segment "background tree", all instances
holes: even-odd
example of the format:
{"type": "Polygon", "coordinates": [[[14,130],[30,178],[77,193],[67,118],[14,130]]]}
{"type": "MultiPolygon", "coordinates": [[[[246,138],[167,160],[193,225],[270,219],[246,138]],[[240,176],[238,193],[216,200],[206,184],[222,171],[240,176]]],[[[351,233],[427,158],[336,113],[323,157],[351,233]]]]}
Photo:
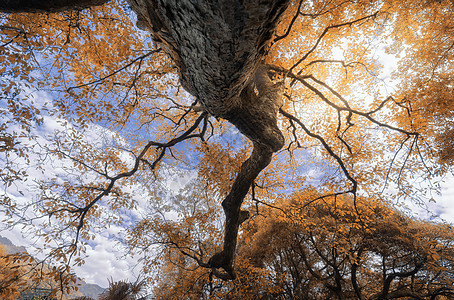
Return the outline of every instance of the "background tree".
{"type": "Polygon", "coordinates": [[[12,255],[8,256],[8,255],[3,249],[3,247],[0,247],[0,294],[3,299],[17,299],[19,295],[19,292],[24,285],[24,279],[19,280],[21,276],[20,271],[12,255]]]}
{"type": "MultiPolygon", "coordinates": [[[[109,287],[99,296],[99,300],[123,300],[146,299],[146,297],[141,295],[143,289],[145,285],[144,282],[137,281],[133,283],[126,281],[120,281],[116,282],[110,281],[109,283],[109,287]]],[[[80,297],[78,298],[74,298],[74,300],[93,300],[89,297],[80,297]]]]}
{"type": "Polygon", "coordinates": [[[40,263],[27,253],[11,253],[11,250],[0,244],[0,296],[4,299],[13,299],[11,300],[26,298],[28,299],[46,297],[50,299],[69,299],[81,294],[74,291],[75,287],[76,278],[68,274],[59,274],[56,269],[48,265],[40,263]],[[71,297],[67,295],[71,293],[71,297]]]}
{"type": "MultiPolygon", "coordinates": [[[[58,246],[48,256],[63,261],[60,272],[67,271],[70,263],[82,264],[83,243],[94,238],[93,231],[115,223],[129,226],[128,234],[131,250],[144,254],[146,271],[177,261],[185,267],[188,257],[211,273],[196,268],[193,274],[211,274],[223,279],[235,279],[234,258],[240,224],[253,214],[260,215],[262,205],[283,208],[274,201],[287,198],[289,191],[302,191],[316,184],[313,202],[343,196],[361,218],[358,196],[401,203],[410,199],[419,204],[431,199],[438,180],[451,169],[450,142],[452,47],[453,9],[451,1],[420,1],[407,2],[282,1],[248,2],[220,1],[214,6],[211,1],[148,1],[110,2],[102,6],[55,14],[3,14],[1,50],[3,93],[1,147],[4,165],[1,177],[6,186],[13,185],[1,200],[11,226],[33,219],[46,243],[57,240],[58,246]],[[30,204],[17,203],[11,189],[20,194],[28,170],[34,163],[45,172],[62,161],[64,166],[52,169],[55,175],[36,183],[41,195],[30,204]],[[398,90],[392,90],[380,76],[380,63],[374,53],[386,51],[401,55],[400,67],[394,74],[398,90]],[[179,193],[163,189],[167,177],[193,168],[198,175],[179,193]],[[149,199],[150,213],[135,224],[119,216],[135,208],[142,198],[149,199]],[[36,128],[59,117],[53,137],[44,142],[36,128]],[[52,94],[52,103],[34,103],[30,95],[43,89],[52,94]],[[138,26],[150,32],[155,43],[132,25],[131,9],[136,13],[138,26]],[[219,223],[219,201],[223,207],[226,218],[224,224],[219,223]],[[240,210],[244,200],[248,212],[240,210]],[[149,259],[152,255],[164,261],[149,259]]],[[[90,6],[101,2],[56,1],[53,7],[39,7],[26,1],[18,9],[52,11],[90,6]]],[[[10,2],[4,2],[3,12],[18,11],[10,2]]]]}
{"type": "Polygon", "coordinates": [[[452,226],[429,222],[410,217],[379,200],[361,199],[357,206],[358,214],[351,200],[344,196],[326,198],[321,201],[311,202],[318,195],[309,189],[277,202],[282,205],[280,209],[269,207],[262,210],[260,215],[249,221],[240,240],[237,261],[237,280],[226,282],[215,279],[205,270],[192,271],[197,266],[192,262],[183,262],[184,254],[179,259],[167,260],[172,267],[164,270],[154,295],[160,299],[226,299],[423,299],[450,299],[454,294],[453,282],[454,240],[452,226]]]}

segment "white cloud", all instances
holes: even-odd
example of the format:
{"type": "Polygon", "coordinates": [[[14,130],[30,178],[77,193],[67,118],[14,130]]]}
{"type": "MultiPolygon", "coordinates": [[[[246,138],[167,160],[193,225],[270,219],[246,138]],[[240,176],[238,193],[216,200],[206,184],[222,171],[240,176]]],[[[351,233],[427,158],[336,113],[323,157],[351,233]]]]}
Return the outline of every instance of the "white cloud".
{"type": "Polygon", "coordinates": [[[124,255],[124,251],[115,240],[98,234],[94,241],[95,245],[87,246],[85,264],[79,267],[75,267],[75,270],[78,276],[82,277],[88,283],[94,283],[104,287],[108,287],[108,281],[112,281],[126,280],[135,281],[135,279],[138,275],[140,268],[134,268],[137,264],[137,259],[130,257],[124,255]]]}
{"type": "Polygon", "coordinates": [[[454,224],[454,176],[451,174],[449,174],[441,185],[441,195],[435,198],[436,202],[437,210],[440,214],[440,217],[448,222],[454,224]]]}
{"type": "Polygon", "coordinates": [[[440,185],[440,193],[432,196],[434,197],[431,200],[420,203],[406,203],[406,207],[410,209],[411,213],[415,216],[422,219],[429,220],[437,222],[446,222],[454,224],[454,175],[448,174],[440,185]]]}

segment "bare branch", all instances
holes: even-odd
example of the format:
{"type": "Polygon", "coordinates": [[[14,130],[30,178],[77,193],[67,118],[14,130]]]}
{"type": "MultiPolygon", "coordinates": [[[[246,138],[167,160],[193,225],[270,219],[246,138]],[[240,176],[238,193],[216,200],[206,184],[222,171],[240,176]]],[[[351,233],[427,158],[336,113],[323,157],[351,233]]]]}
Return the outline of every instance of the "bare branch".
{"type": "Polygon", "coordinates": [[[352,184],[351,188],[348,192],[356,196],[357,187],[357,183],[355,179],[351,175],[344,163],[342,159],[337,155],[327,143],[324,138],[319,135],[312,132],[297,118],[289,113],[286,112],[282,109],[280,109],[280,113],[284,116],[290,120],[294,121],[296,123],[304,130],[306,134],[313,138],[317,139],[323,146],[328,153],[335,159],[337,163],[341,168],[344,174],[347,178],[352,184]]]}
{"type": "Polygon", "coordinates": [[[372,18],[376,18],[379,12],[380,11],[378,11],[373,14],[360,18],[356,20],[339,24],[333,25],[326,27],[319,37],[317,39],[315,43],[311,49],[292,66],[289,70],[289,72],[291,72],[300,64],[305,60],[306,60],[309,55],[314,52],[322,40],[323,38],[330,30],[347,26],[351,26],[357,23],[359,23],[367,20],[372,18]]]}
{"type": "Polygon", "coordinates": [[[136,58],[129,63],[124,66],[105,76],[99,79],[90,82],[67,88],[66,91],[68,92],[74,89],[80,88],[91,85],[99,83],[115,75],[131,66],[138,61],[141,62],[150,55],[158,53],[163,50],[160,49],[162,48],[158,48],[158,49],[150,51],[147,53],[141,56],[136,58]]]}

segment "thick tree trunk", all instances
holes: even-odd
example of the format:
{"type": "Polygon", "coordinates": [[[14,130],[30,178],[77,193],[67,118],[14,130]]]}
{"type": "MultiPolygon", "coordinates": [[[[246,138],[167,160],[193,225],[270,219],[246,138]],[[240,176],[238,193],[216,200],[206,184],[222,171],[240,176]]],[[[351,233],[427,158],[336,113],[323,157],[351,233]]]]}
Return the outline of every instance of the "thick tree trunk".
{"type": "MultiPolygon", "coordinates": [[[[280,17],[291,0],[127,0],[137,14],[139,27],[148,30],[159,45],[171,56],[179,70],[180,80],[184,88],[196,97],[203,109],[215,116],[228,120],[253,142],[254,149],[250,158],[244,162],[228,196],[222,203],[226,216],[224,247],[222,251],[214,255],[206,265],[215,269],[222,268],[227,272],[226,278],[234,278],[233,263],[239,226],[242,220],[240,207],[253,181],[271,160],[273,152],[278,151],[284,145],[284,138],[277,125],[277,114],[281,105],[283,88],[281,83],[275,84],[271,81],[262,62],[267,47],[280,17]]],[[[105,0],[54,0],[50,1],[30,0],[6,0],[1,3],[0,11],[55,11],[65,9],[77,9],[101,3],[105,0]]]]}
{"type": "Polygon", "coordinates": [[[222,268],[227,272],[223,274],[215,270],[219,277],[230,279],[235,277],[233,264],[237,241],[238,230],[241,222],[241,205],[252,183],[258,175],[270,163],[273,152],[278,151],[284,145],[284,138],[277,125],[277,114],[282,102],[283,84],[273,84],[268,76],[266,68],[261,63],[280,16],[288,6],[290,0],[198,0],[128,0],[138,17],[138,26],[151,32],[155,41],[171,56],[179,69],[181,83],[185,89],[195,96],[204,109],[212,115],[226,119],[234,125],[254,143],[254,149],[250,158],[244,162],[228,196],[222,203],[226,218],[223,250],[212,256],[207,265],[215,269],[222,268]]]}
{"type": "Polygon", "coordinates": [[[138,26],[151,32],[156,42],[160,44],[173,59],[180,71],[180,80],[184,88],[197,98],[201,105],[211,114],[228,120],[253,141],[267,144],[275,150],[282,146],[283,138],[274,121],[277,110],[267,101],[261,101],[251,96],[254,89],[254,75],[266,52],[266,47],[273,34],[280,16],[287,7],[289,0],[206,0],[202,1],[188,0],[128,0],[138,17],[138,26]]]}

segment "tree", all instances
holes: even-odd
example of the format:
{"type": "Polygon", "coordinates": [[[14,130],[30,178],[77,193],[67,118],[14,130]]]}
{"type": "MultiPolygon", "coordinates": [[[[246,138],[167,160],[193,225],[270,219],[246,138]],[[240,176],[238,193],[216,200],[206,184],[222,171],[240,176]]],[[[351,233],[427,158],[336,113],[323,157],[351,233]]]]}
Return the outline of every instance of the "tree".
{"type": "MultiPolygon", "coordinates": [[[[128,186],[140,184],[156,212],[130,228],[128,241],[133,249],[146,251],[153,245],[159,245],[166,260],[191,258],[201,267],[210,269],[218,278],[235,279],[234,260],[240,226],[258,206],[271,205],[291,190],[301,190],[318,182],[314,202],[330,197],[349,197],[357,213],[359,195],[375,198],[422,201],[431,199],[430,182],[438,179],[451,169],[450,135],[452,84],[452,3],[445,1],[359,1],[354,3],[341,1],[271,1],[264,1],[206,1],[128,1],[129,7],[121,2],[56,14],[11,14],[3,16],[1,53],[3,68],[5,109],[2,114],[1,148],[5,164],[1,176],[7,186],[26,178],[27,161],[38,148],[44,161],[55,157],[66,162],[59,177],[39,182],[40,199],[31,204],[37,220],[49,215],[53,222],[43,222],[43,235],[47,240],[60,239],[60,246],[50,255],[67,263],[84,248],[79,243],[93,239],[92,228],[119,222],[114,213],[134,208],[137,200],[128,186]],[[151,181],[173,166],[175,173],[182,169],[181,160],[194,165],[191,155],[200,155],[197,180],[172,199],[164,198],[158,183],[151,181]],[[402,54],[401,68],[394,73],[400,81],[396,92],[389,92],[379,76],[379,63],[372,54],[377,45],[390,44],[387,51],[402,54]],[[40,141],[32,129],[52,114],[60,117],[62,124],[50,144],[40,141]],[[52,87],[53,103],[39,109],[52,111],[45,116],[32,102],[23,100],[24,91],[52,87]],[[97,144],[82,138],[92,124],[103,125],[104,140],[97,144]],[[151,33],[154,43],[131,25],[130,10],[137,14],[137,25],[151,33]],[[221,199],[225,217],[223,235],[217,223],[219,213],[215,203],[221,199]],[[238,146],[233,138],[241,140],[228,125],[233,124],[246,139],[243,146],[238,146]],[[181,214],[178,221],[166,219],[166,210],[181,214]],[[324,170],[323,176],[313,176],[303,168],[324,170]],[[194,98],[180,92],[180,83],[194,98]],[[333,56],[333,48],[342,53],[341,58],[333,56]],[[245,200],[250,212],[240,208],[245,200]]],[[[104,1],[54,1],[51,7],[40,7],[28,1],[19,2],[19,7],[4,1],[2,11],[55,11],[99,5],[104,1]]],[[[6,213],[14,217],[19,209],[10,195],[2,197],[6,213]]],[[[148,260],[145,266],[152,269],[154,260],[148,260]]],[[[83,259],[77,256],[75,263],[83,263],[83,259]]]]}
{"type": "Polygon", "coordinates": [[[0,294],[3,299],[17,299],[20,289],[21,285],[23,285],[23,282],[18,282],[20,277],[19,271],[17,266],[14,261],[14,259],[5,252],[1,246],[0,248],[0,294]]]}
{"type": "MultiPolygon", "coordinates": [[[[99,300],[128,300],[141,299],[145,299],[145,297],[141,297],[140,295],[145,286],[143,280],[142,282],[138,281],[133,283],[125,281],[119,281],[115,282],[111,281],[109,283],[109,287],[99,296],[99,300]]],[[[80,297],[73,300],[92,300],[92,298],[88,297],[80,297]]]]}
{"type": "MultiPolygon", "coordinates": [[[[60,276],[48,266],[37,264],[34,258],[29,255],[25,252],[21,253],[8,253],[6,248],[0,244],[0,295],[2,299],[39,299],[43,298],[50,299],[70,299],[59,291],[60,282],[66,285],[65,282],[72,276],[60,276]]],[[[70,282],[75,283],[75,278],[70,282]]]]}

